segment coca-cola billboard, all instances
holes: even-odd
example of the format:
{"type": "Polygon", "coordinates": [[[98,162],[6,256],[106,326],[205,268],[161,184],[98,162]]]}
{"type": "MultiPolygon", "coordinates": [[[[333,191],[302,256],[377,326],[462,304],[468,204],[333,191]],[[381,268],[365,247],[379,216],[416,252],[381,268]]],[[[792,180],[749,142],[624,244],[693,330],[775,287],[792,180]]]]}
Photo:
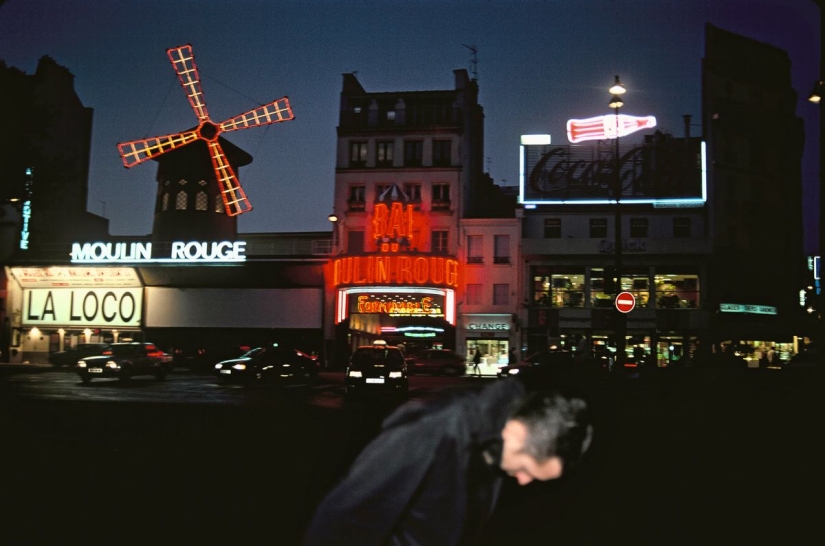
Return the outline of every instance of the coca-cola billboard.
{"type": "MultiPolygon", "coordinates": [[[[627,203],[649,203],[664,207],[699,207],[706,201],[706,176],[705,143],[699,138],[677,138],[658,132],[644,137],[642,144],[636,139],[621,139],[618,166],[621,189],[620,201],[627,203]]],[[[523,144],[521,148],[522,171],[520,184],[521,200],[523,204],[596,204],[614,202],[616,178],[615,140],[598,140],[585,143],[559,146],[523,144]]]]}

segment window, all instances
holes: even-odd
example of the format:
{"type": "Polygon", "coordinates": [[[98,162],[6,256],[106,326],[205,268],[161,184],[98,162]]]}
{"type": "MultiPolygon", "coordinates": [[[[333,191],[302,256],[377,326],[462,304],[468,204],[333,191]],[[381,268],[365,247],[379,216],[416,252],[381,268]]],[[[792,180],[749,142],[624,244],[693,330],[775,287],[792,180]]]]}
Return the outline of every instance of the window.
{"type": "Polygon", "coordinates": [[[603,218],[591,218],[590,221],[590,238],[607,238],[607,220],[603,218]]]}
{"type": "Polygon", "coordinates": [[[494,263],[499,264],[510,264],[510,235],[494,235],[494,263]]]}
{"type": "Polygon", "coordinates": [[[376,184],[375,188],[376,190],[376,201],[379,201],[384,194],[387,193],[390,188],[390,184],[376,184]]]}
{"type": "Polygon", "coordinates": [[[665,273],[658,273],[654,276],[656,300],[656,306],[660,308],[699,308],[700,300],[699,277],[695,274],[665,273]]]}
{"type": "Polygon", "coordinates": [[[353,254],[363,253],[365,249],[364,246],[364,242],[365,238],[363,230],[350,230],[347,234],[347,252],[353,254]]]}
{"type": "Polygon", "coordinates": [[[434,254],[446,254],[448,251],[448,239],[449,231],[443,230],[431,231],[431,252],[434,254]]]}
{"type": "Polygon", "coordinates": [[[593,268],[591,271],[591,279],[590,294],[592,307],[599,308],[610,308],[614,307],[615,283],[614,275],[615,273],[613,268],[593,268]]]}
{"type": "Polygon", "coordinates": [[[367,142],[350,142],[350,167],[362,167],[366,166],[367,154],[367,142]]]}
{"type": "Polygon", "coordinates": [[[433,184],[432,189],[432,209],[435,210],[441,209],[441,210],[450,208],[450,188],[449,184],[433,184]]]}
{"type": "Polygon", "coordinates": [[[509,284],[493,284],[493,305],[507,305],[509,302],[509,284]]]}
{"type": "Polygon", "coordinates": [[[394,141],[378,141],[376,144],[376,166],[392,166],[393,162],[393,157],[394,141]]]}
{"type": "Polygon", "coordinates": [[[469,235],[467,238],[467,263],[483,263],[482,236],[478,235],[469,235]]]}
{"type": "Polygon", "coordinates": [[[196,195],[195,202],[195,210],[202,211],[206,211],[208,208],[208,200],[207,193],[203,191],[199,191],[196,195]]]}
{"type": "Polygon", "coordinates": [[[163,211],[167,211],[169,207],[169,193],[167,192],[163,194],[161,204],[161,210],[163,211]]]}
{"type": "Polygon", "coordinates": [[[630,238],[648,238],[648,218],[630,218],[630,238]]]}
{"type": "Polygon", "coordinates": [[[544,220],[544,238],[561,238],[561,218],[550,218],[544,220]]]}
{"type": "Polygon", "coordinates": [[[180,190],[176,195],[175,210],[186,210],[187,208],[188,197],[185,191],[180,190]]]}
{"type": "Polygon", "coordinates": [[[223,199],[220,196],[215,199],[215,203],[214,212],[223,214],[224,212],[225,214],[225,208],[223,203],[223,199]]]}
{"type": "Polygon", "coordinates": [[[404,142],[404,166],[422,166],[423,146],[423,141],[419,140],[409,140],[404,142]]]}
{"type": "Polygon", "coordinates": [[[551,298],[551,307],[584,307],[584,271],[582,269],[577,271],[556,271],[550,276],[551,298]]]}
{"type": "Polygon", "coordinates": [[[451,166],[451,140],[433,140],[433,166],[451,166]]]}
{"type": "Polygon", "coordinates": [[[468,284],[466,294],[466,305],[481,305],[482,301],[482,284],[468,284]]]}
{"type": "Polygon", "coordinates": [[[682,218],[678,217],[673,219],[673,238],[689,238],[691,235],[691,218],[682,218]]]}
{"type": "Polygon", "coordinates": [[[361,184],[351,185],[350,184],[349,189],[348,203],[350,210],[364,210],[365,206],[365,202],[366,190],[365,185],[361,184]]]}
{"type": "Polygon", "coordinates": [[[415,183],[409,183],[404,185],[404,192],[407,196],[410,201],[416,203],[420,203],[421,199],[421,184],[415,183]]]}

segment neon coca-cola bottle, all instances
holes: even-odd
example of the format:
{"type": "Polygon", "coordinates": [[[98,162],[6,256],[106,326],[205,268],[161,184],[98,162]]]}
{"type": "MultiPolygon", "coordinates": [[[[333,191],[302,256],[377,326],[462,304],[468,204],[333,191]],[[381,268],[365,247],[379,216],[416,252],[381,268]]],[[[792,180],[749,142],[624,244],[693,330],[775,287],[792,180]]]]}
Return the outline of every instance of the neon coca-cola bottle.
{"type": "Polygon", "coordinates": [[[620,115],[605,115],[584,119],[572,119],[567,121],[567,131],[569,142],[576,143],[589,140],[596,140],[611,139],[625,136],[640,130],[656,127],[656,118],[652,116],[639,117],[622,114],[620,115]]]}

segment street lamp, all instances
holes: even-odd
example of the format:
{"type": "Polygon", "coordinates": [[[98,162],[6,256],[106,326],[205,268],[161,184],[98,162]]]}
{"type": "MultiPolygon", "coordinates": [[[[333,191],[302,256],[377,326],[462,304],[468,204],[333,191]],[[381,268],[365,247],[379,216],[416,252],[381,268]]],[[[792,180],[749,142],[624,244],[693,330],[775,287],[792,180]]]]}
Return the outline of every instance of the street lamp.
{"type": "MultiPolygon", "coordinates": [[[[622,192],[620,168],[619,143],[620,126],[619,121],[619,110],[624,104],[621,97],[626,91],[625,86],[621,83],[618,75],[615,75],[615,82],[607,91],[612,95],[608,106],[614,110],[615,116],[614,183],[615,212],[614,273],[614,290],[616,299],[621,292],[622,266],[622,220],[620,200],[622,192]]],[[[626,315],[616,310],[616,354],[614,360],[614,367],[620,372],[623,368],[625,358],[626,336],[626,315]]]]}
{"type": "MultiPolygon", "coordinates": [[[[825,107],[821,106],[819,114],[819,224],[819,246],[820,264],[825,255],[825,107]]],[[[820,65],[819,80],[815,83],[813,91],[808,100],[819,105],[825,93],[825,82],[821,79],[825,74],[825,41],[820,32],[820,65]]],[[[825,345],[825,319],[822,315],[822,302],[825,298],[821,285],[824,281],[820,280],[819,311],[819,324],[816,330],[816,342],[818,347],[825,345]]],[[[813,0],[819,10],[820,30],[825,24],[825,2],[821,0],[813,0]]]]}
{"type": "Polygon", "coordinates": [[[328,220],[333,223],[332,251],[331,253],[333,254],[337,253],[338,235],[338,223],[339,218],[334,212],[328,216],[328,220]]]}

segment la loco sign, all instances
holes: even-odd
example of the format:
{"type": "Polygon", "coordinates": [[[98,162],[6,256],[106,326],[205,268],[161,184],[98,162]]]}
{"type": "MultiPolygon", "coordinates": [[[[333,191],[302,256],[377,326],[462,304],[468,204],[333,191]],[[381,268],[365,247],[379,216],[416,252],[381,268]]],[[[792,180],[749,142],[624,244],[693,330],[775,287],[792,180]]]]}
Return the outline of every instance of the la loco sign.
{"type": "Polygon", "coordinates": [[[84,289],[30,289],[24,290],[23,324],[27,326],[79,327],[139,327],[142,316],[142,288],[106,288],[84,289]]]}

